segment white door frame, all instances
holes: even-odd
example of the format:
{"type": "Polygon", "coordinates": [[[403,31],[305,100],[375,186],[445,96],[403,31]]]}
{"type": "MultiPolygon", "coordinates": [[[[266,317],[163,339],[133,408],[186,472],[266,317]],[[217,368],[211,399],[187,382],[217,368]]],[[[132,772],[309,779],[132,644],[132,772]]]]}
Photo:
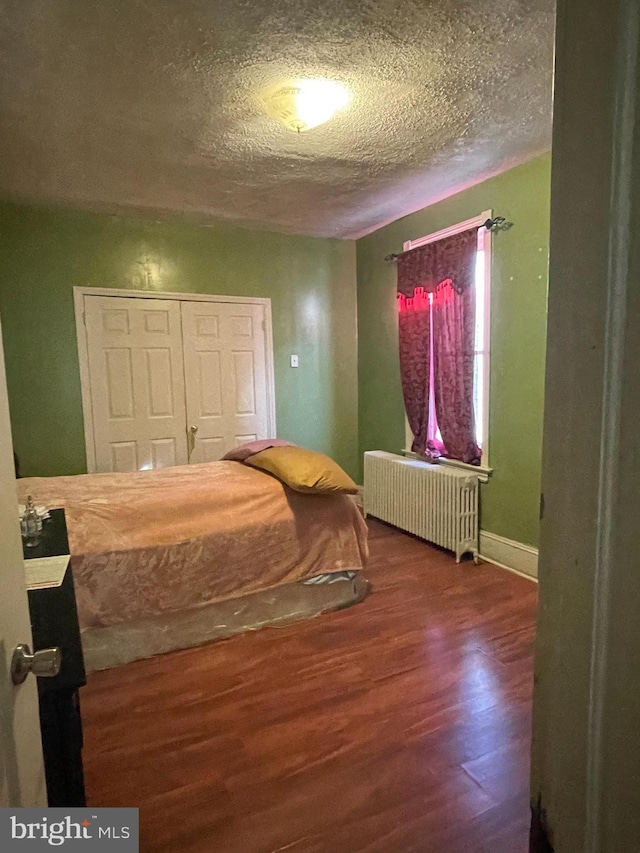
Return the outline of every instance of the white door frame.
{"type": "Polygon", "coordinates": [[[640,712],[638,685],[640,677],[640,574],[637,567],[640,548],[640,436],[637,425],[640,408],[640,100],[640,6],[636,0],[558,0],[557,11],[554,121],[552,160],[550,267],[542,488],[543,492],[539,574],[540,588],[534,696],[532,765],[533,851],[554,849],[558,853],[636,853],[640,834],[640,792],[638,784],[640,712]]]}
{"type": "Polygon", "coordinates": [[[263,297],[247,297],[216,295],[197,293],[170,292],[91,287],[73,287],[74,305],[80,375],[87,464],[88,473],[96,473],[96,458],[90,388],[90,378],[88,362],[88,346],[84,322],[84,296],[100,296],[124,298],[135,298],[226,303],[239,303],[259,305],[263,306],[265,313],[265,360],[267,377],[267,423],[270,436],[276,437],[275,380],[271,299],[263,297]]]}

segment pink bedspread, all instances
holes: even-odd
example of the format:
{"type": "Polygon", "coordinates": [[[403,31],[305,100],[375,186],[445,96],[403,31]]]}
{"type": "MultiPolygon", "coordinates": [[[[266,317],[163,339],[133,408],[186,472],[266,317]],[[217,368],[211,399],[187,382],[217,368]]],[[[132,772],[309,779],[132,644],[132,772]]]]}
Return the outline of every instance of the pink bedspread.
{"type": "Polygon", "coordinates": [[[319,496],[297,494],[269,475],[236,462],[225,461],[126,474],[100,474],[17,480],[19,500],[23,503],[29,493],[37,504],[65,508],[81,627],[99,627],[205,604],[304,579],[320,573],[363,568],[367,557],[366,525],[350,498],[343,495],[319,496]]]}

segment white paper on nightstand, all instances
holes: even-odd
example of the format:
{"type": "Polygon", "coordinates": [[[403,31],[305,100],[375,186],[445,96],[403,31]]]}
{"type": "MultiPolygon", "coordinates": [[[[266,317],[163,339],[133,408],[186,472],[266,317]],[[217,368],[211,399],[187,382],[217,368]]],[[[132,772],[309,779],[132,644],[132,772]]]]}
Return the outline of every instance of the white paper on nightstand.
{"type": "Polygon", "coordinates": [[[57,556],[36,558],[24,560],[26,583],[27,589],[35,589],[57,587],[61,587],[70,558],[70,554],[57,556]]]}

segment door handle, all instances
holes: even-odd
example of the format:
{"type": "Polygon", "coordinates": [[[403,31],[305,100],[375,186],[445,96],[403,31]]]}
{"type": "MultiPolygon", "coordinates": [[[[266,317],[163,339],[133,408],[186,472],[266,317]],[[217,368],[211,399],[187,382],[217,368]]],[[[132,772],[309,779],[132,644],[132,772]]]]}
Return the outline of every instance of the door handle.
{"type": "Polygon", "coordinates": [[[10,671],[13,684],[18,685],[23,683],[30,672],[37,677],[56,677],[60,672],[62,661],[62,653],[59,647],[46,648],[32,654],[29,646],[25,644],[19,644],[13,652],[10,671]]]}
{"type": "Polygon", "coordinates": [[[190,425],[188,432],[188,459],[190,459],[192,453],[195,448],[196,434],[198,430],[198,425],[190,425]]]}

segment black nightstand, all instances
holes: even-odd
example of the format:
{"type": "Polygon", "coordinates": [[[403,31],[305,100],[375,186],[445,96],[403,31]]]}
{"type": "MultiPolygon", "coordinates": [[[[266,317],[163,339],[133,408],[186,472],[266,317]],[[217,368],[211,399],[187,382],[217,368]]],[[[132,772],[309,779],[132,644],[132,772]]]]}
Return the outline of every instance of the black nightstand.
{"type": "MultiPolygon", "coordinates": [[[[62,652],[61,672],[53,678],[37,678],[41,729],[49,807],[86,806],[82,762],[82,727],[78,691],[86,682],[72,571],[69,564],[61,587],[33,590],[28,592],[34,649],[58,646],[62,652]]],[[[50,519],[44,522],[41,543],[33,548],[22,547],[25,559],[68,554],[69,549],[64,509],[50,510],[50,519]]]]}

